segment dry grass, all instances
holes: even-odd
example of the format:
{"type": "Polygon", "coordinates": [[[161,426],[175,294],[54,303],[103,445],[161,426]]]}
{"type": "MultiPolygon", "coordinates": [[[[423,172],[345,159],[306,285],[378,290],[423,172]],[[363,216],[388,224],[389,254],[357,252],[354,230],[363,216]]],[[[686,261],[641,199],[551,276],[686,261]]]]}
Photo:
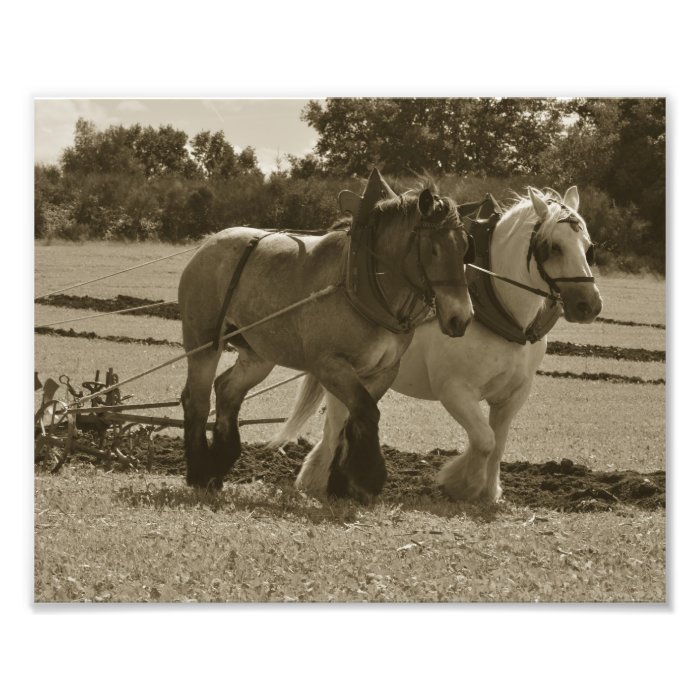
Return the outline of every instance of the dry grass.
{"type": "Polygon", "coordinates": [[[617,513],[569,515],[504,506],[492,509],[418,501],[401,506],[362,508],[348,502],[320,503],[289,489],[270,488],[261,483],[231,487],[216,495],[188,490],[179,478],[108,474],[84,468],[70,469],[58,479],[44,476],[36,479],[36,599],[44,601],[499,601],[662,601],[665,596],[665,514],[622,511],[617,513]]]}
{"type": "MultiPolygon", "coordinates": [[[[260,484],[226,487],[220,495],[203,494],[185,488],[182,477],[107,473],[83,464],[54,476],[38,475],[35,484],[35,594],[39,601],[98,600],[106,601],[263,600],[661,601],[665,599],[665,513],[621,510],[614,513],[566,514],[503,506],[491,510],[427,499],[389,506],[380,502],[366,509],[350,503],[321,504],[289,489],[260,484]]],[[[665,467],[665,388],[537,377],[531,398],[514,423],[504,459],[542,461],[567,457],[597,469],[657,470],[665,467]]],[[[180,349],[36,336],[35,365],[42,378],[66,373],[80,382],[92,378],[96,369],[116,368],[122,378],[177,355],[180,349]]],[[[37,247],[37,293],[168,254],[178,248],[159,244],[132,246],[93,244],[37,247]]],[[[416,452],[464,447],[464,431],[438,405],[389,393],[382,401],[382,442],[416,452]]],[[[664,284],[655,279],[601,278],[606,317],[653,323],[664,323],[664,284]]],[[[88,287],[83,293],[107,297],[124,294],[167,299],[174,298],[179,274],[188,256],[183,256],[88,287]]],[[[550,338],[583,343],[664,349],[664,330],[596,324],[578,327],[561,321],[550,338]]],[[[116,316],[75,325],[76,329],[139,337],[151,336],[179,340],[179,324],[155,319],[116,316]]],[[[543,369],[606,372],[651,378],[665,375],[663,364],[548,356],[543,369]]],[[[124,389],[144,401],[178,397],[184,381],[186,367],[177,363],[124,389]]],[[[245,404],[242,417],[287,415],[297,386],[289,385],[245,404]]],[[[37,307],[37,321],[84,315],[73,310],[37,307]]],[[[243,427],[243,439],[250,442],[268,439],[272,427],[243,427]]],[[[306,436],[317,439],[322,419],[316,416],[306,436]]],[[[269,384],[293,372],[280,367],[268,379],[269,384]]]]}

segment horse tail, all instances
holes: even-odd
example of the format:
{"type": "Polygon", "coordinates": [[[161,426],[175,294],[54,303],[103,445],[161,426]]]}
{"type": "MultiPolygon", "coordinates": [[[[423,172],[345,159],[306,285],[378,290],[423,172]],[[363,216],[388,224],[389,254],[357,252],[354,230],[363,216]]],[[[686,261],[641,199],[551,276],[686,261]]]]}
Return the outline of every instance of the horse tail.
{"type": "Polygon", "coordinates": [[[318,380],[312,374],[307,374],[298,392],[290,415],[278,433],[267,443],[267,447],[275,449],[296,438],[305,424],[313,415],[324,396],[324,389],[318,380]]]}

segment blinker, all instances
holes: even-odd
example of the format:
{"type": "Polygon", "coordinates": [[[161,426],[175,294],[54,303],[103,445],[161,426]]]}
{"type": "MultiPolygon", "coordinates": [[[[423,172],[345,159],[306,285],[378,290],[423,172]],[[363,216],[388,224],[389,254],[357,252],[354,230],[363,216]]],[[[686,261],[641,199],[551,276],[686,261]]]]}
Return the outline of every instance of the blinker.
{"type": "Polygon", "coordinates": [[[595,262],[595,251],[594,244],[591,244],[587,250],[586,253],[586,260],[589,266],[594,264],[595,262]]]}
{"type": "Polygon", "coordinates": [[[467,242],[467,249],[463,259],[464,265],[474,264],[476,259],[476,249],[474,239],[471,234],[466,234],[467,242]]]}

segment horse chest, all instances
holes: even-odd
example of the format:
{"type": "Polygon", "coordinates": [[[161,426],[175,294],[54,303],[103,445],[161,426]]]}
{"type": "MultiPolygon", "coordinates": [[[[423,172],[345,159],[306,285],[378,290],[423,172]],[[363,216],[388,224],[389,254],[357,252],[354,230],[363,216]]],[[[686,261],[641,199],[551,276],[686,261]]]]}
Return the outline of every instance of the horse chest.
{"type": "Polygon", "coordinates": [[[501,403],[507,401],[515,391],[531,379],[544,354],[544,348],[531,346],[513,346],[513,351],[500,356],[488,376],[484,376],[481,388],[481,398],[491,403],[501,403]]]}
{"type": "Polygon", "coordinates": [[[526,381],[528,376],[523,366],[518,366],[505,369],[501,372],[489,378],[486,383],[482,386],[481,393],[481,399],[486,400],[491,403],[500,403],[508,399],[512,393],[526,381]]]}
{"type": "Polygon", "coordinates": [[[390,333],[383,334],[374,342],[366,344],[363,349],[358,355],[354,364],[359,370],[362,375],[370,370],[379,371],[389,368],[398,362],[401,358],[410,340],[405,336],[401,336],[390,333]]]}

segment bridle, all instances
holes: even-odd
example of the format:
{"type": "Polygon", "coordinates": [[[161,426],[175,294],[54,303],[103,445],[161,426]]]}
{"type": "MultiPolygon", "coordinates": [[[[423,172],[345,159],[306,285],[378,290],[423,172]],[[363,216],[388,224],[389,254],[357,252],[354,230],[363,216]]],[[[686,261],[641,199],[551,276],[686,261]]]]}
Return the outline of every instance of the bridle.
{"type": "MultiPolygon", "coordinates": [[[[386,311],[395,315],[399,322],[408,327],[413,327],[415,320],[423,314],[423,309],[416,310],[419,301],[430,308],[434,307],[435,297],[435,287],[443,286],[464,287],[468,286],[463,276],[461,279],[431,280],[427,274],[425,261],[432,247],[431,233],[443,230],[461,230],[469,244],[469,238],[460,217],[456,210],[447,213],[441,220],[434,222],[425,217],[420,218],[409,235],[409,242],[404,256],[398,266],[376,253],[370,245],[365,246],[370,256],[381,263],[388,272],[401,279],[411,292],[402,306],[396,313],[391,310],[389,301],[378,278],[377,285],[382,297],[381,301],[386,311]],[[406,264],[414,245],[416,249],[418,284],[414,282],[406,268],[406,264]]],[[[440,199],[440,205],[444,207],[444,201],[440,199]]],[[[375,272],[375,278],[382,273],[375,272]]]]}
{"type": "Polygon", "coordinates": [[[430,251],[432,247],[432,242],[430,238],[432,231],[453,230],[461,231],[465,238],[468,249],[471,242],[460,217],[456,211],[452,211],[439,222],[433,222],[423,219],[419,221],[411,232],[408,252],[402,263],[404,277],[414,290],[422,291],[426,303],[432,304],[435,297],[434,287],[445,286],[467,286],[467,282],[462,278],[458,280],[432,280],[428,277],[424,260],[426,256],[426,251],[430,251]],[[411,248],[415,243],[416,247],[420,287],[416,287],[411,281],[405,271],[405,263],[411,248]]]}
{"type": "MultiPolygon", "coordinates": [[[[496,273],[475,264],[473,260],[468,260],[466,256],[464,261],[466,266],[476,271],[507,283],[559,304],[563,303],[557,282],[587,283],[596,281],[594,277],[568,277],[552,278],[543,267],[543,263],[546,258],[541,255],[537,248],[536,241],[536,236],[544,221],[538,219],[531,234],[527,257],[528,270],[532,258],[535,258],[539,274],[549,287],[550,291],[546,292],[496,273]]],[[[568,214],[556,223],[566,222],[580,226],[580,221],[569,208],[561,202],[553,199],[547,199],[548,204],[557,203],[568,214]]],[[[496,203],[489,194],[480,201],[463,206],[469,214],[477,211],[490,200],[496,203]]],[[[497,209],[488,220],[483,220],[489,227],[490,233],[494,230],[501,217],[500,209],[497,209]]],[[[589,265],[595,264],[594,246],[592,242],[586,253],[586,259],[589,265]]],[[[478,221],[465,215],[473,224],[478,221]]],[[[474,244],[472,238],[469,234],[470,244],[474,244]]]]}
{"type": "MultiPolygon", "coordinates": [[[[592,276],[563,277],[553,278],[545,271],[543,264],[547,257],[542,255],[536,244],[536,237],[543,223],[543,220],[538,220],[533,229],[530,240],[527,257],[527,266],[529,268],[532,257],[535,260],[539,274],[548,285],[552,294],[560,296],[561,292],[557,283],[561,282],[572,283],[593,283],[596,279],[592,276]]],[[[546,203],[558,203],[566,213],[566,215],[555,223],[568,223],[573,225],[580,226],[580,221],[568,207],[562,203],[549,199],[546,203]]],[[[591,244],[586,252],[586,260],[589,266],[593,264],[595,260],[594,244],[591,244]]]]}

